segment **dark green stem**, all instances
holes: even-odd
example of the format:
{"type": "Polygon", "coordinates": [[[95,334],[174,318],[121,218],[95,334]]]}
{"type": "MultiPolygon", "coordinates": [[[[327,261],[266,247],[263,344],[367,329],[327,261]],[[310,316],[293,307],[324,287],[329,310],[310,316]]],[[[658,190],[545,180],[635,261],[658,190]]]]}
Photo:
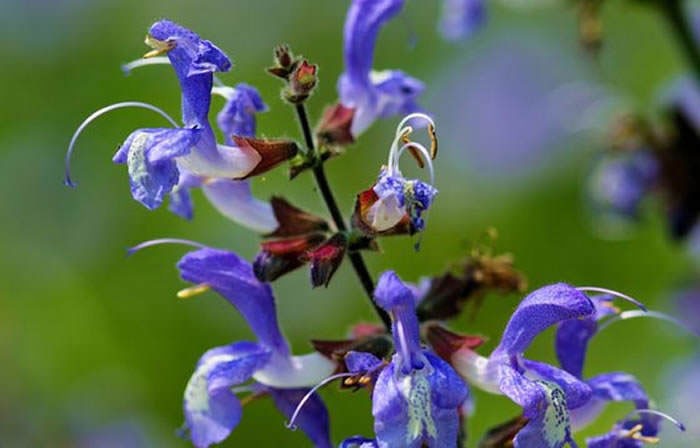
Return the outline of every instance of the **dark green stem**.
{"type": "Polygon", "coordinates": [[[668,22],[677,40],[693,70],[697,81],[700,82],[700,53],[696,44],[695,37],[687,16],[684,12],[683,4],[683,0],[657,0],[656,4],[668,22]]]}
{"type": "MultiPolygon", "coordinates": [[[[347,232],[347,227],[336,201],[327,179],[323,164],[318,158],[305,107],[302,103],[295,106],[299,123],[303,133],[307,149],[307,155],[316,159],[316,162],[312,170],[317,186],[338,231],[343,232],[347,232]]],[[[388,314],[376,304],[373,297],[374,287],[374,283],[364,260],[360,253],[355,251],[350,251],[348,256],[361,284],[375,311],[382,321],[387,330],[390,331],[391,327],[391,320],[388,314]]]]}

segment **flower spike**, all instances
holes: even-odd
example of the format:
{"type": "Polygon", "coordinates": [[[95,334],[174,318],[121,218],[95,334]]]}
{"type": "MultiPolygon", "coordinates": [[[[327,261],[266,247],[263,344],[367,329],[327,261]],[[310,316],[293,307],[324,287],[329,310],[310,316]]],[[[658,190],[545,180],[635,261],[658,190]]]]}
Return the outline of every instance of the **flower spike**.
{"type": "Polygon", "coordinates": [[[173,127],[177,128],[178,126],[176,121],[161,109],[151,104],[137,101],[128,101],[113,104],[102,108],[96,111],[85,119],[79,126],[71,138],[65,158],[65,175],[64,184],[70,187],[75,187],[78,185],[72,181],[70,170],[70,164],[71,158],[77,139],[86,127],[96,119],[105,114],[114,110],[131,107],[136,108],[141,108],[153,111],[157,113],[167,120],[173,127]]]}

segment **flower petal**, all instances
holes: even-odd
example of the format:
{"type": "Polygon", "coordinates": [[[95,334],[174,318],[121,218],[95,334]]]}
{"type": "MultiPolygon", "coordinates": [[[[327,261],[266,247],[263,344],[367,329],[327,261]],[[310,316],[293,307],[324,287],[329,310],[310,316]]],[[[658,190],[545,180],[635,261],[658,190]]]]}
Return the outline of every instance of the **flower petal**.
{"type": "Polygon", "coordinates": [[[392,333],[403,373],[407,373],[412,369],[419,369],[424,366],[422,350],[420,343],[420,333],[419,324],[415,310],[416,298],[410,288],[404,284],[394,271],[387,271],[382,274],[375,287],[374,296],[377,304],[392,315],[392,333]]]}
{"type": "Polygon", "coordinates": [[[258,200],[253,195],[249,181],[239,181],[227,179],[217,179],[205,183],[202,189],[205,195],[216,209],[224,216],[241,225],[260,233],[268,233],[273,231],[279,226],[270,203],[258,200]]]}
{"type": "Polygon", "coordinates": [[[380,27],[399,12],[403,5],[403,0],[355,0],[349,8],[344,29],[344,49],[345,71],[340,77],[338,83],[338,91],[341,102],[344,106],[355,110],[350,132],[356,137],[379,117],[386,117],[399,113],[415,112],[418,108],[414,102],[423,89],[423,83],[397,70],[390,70],[379,72],[372,72],[374,49],[380,27]]]}
{"type": "Polygon", "coordinates": [[[252,342],[239,342],[228,346],[215,348],[205,353],[199,361],[196,370],[187,385],[184,395],[184,413],[191,440],[196,447],[201,448],[224,440],[241,419],[241,405],[229,387],[242,383],[251,377],[254,371],[263,366],[269,359],[270,351],[252,342]]]}
{"type": "Polygon", "coordinates": [[[632,401],[637,409],[644,409],[649,407],[649,400],[645,390],[634,376],[628,374],[623,372],[612,372],[594,376],[586,381],[592,390],[592,398],[583,406],[571,411],[571,415],[572,425],[578,429],[585,427],[599,416],[608,402],[632,401]]]}
{"type": "MultiPolygon", "coordinates": [[[[330,438],[328,412],[324,403],[318,394],[314,392],[304,404],[296,418],[294,423],[302,430],[317,448],[329,448],[332,446],[330,438]]],[[[305,396],[309,390],[304,388],[298,389],[289,389],[267,388],[276,406],[287,419],[290,419],[301,400],[305,396]]]]}
{"type": "Polygon", "coordinates": [[[571,446],[575,446],[571,436],[569,418],[565,394],[556,384],[544,381],[532,381],[509,365],[503,364],[500,368],[500,388],[502,392],[523,408],[523,415],[529,419],[528,423],[519,431],[514,440],[514,448],[561,448],[568,442],[571,446]]]}
{"type": "Polygon", "coordinates": [[[234,305],[246,320],[262,345],[271,349],[284,356],[289,356],[289,349],[286,341],[281,333],[277,319],[274,300],[270,286],[257,280],[249,263],[232,252],[216,249],[206,248],[187,253],[177,264],[182,278],[195,284],[206,284],[234,305]]]}
{"type": "Polygon", "coordinates": [[[199,132],[194,129],[157,129],[139,129],[131,134],[113,157],[114,163],[126,163],[128,168],[132,197],[150,209],[155,209],[162,203],[164,196],[172,190],[179,181],[179,172],[175,159],[184,156],[190,152],[199,138],[199,132]]]}
{"type": "Polygon", "coordinates": [[[166,48],[168,57],[177,75],[182,91],[182,107],[183,121],[187,127],[197,126],[203,129],[210,128],[208,121],[208,116],[211,100],[211,92],[213,81],[213,71],[228,71],[231,67],[231,62],[225,54],[210,42],[203,40],[195,33],[173,22],[166,20],[162,20],[152,24],[147,41],[157,47],[166,48]]]}
{"type": "Polygon", "coordinates": [[[563,283],[559,283],[540,288],[527,296],[520,304],[513,314],[504,331],[500,344],[494,351],[492,357],[496,354],[512,354],[523,353],[537,335],[556,323],[571,319],[588,317],[595,313],[595,307],[589,298],[583,293],[572,286],[563,283]]]}
{"type": "Polygon", "coordinates": [[[612,305],[613,297],[609,295],[599,295],[591,298],[596,310],[594,315],[582,318],[573,319],[562,322],[557,329],[556,333],[555,348],[558,360],[563,369],[577,377],[582,379],[584,362],[589,341],[598,332],[598,320],[616,313],[617,311],[612,305]]]}
{"type": "Polygon", "coordinates": [[[240,83],[233,88],[226,88],[224,95],[226,98],[226,103],[217,116],[217,122],[219,127],[222,131],[228,145],[232,144],[231,136],[235,135],[247,137],[254,137],[256,133],[256,113],[266,111],[267,107],[263,101],[257,89],[244,83],[240,83]]]}
{"type": "Polygon", "coordinates": [[[379,31],[382,25],[399,13],[403,5],[403,0],[353,0],[346,17],[344,28],[344,57],[346,69],[340,80],[346,78],[347,90],[341,90],[341,99],[346,92],[348,98],[352,103],[352,89],[368,85],[368,77],[373,64],[374,49],[379,31]]]}
{"type": "Polygon", "coordinates": [[[373,370],[382,364],[382,360],[371,354],[366,352],[350,351],[345,355],[344,361],[349,372],[354,373],[365,373],[373,370]]]}
{"type": "Polygon", "coordinates": [[[193,205],[190,190],[201,186],[202,182],[201,178],[192,174],[185,170],[179,169],[180,173],[178,183],[173,189],[170,194],[170,200],[168,209],[175,214],[187,220],[191,220],[193,216],[193,205]]]}
{"type": "Polygon", "coordinates": [[[569,373],[561,369],[551,366],[547,364],[529,360],[523,360],[523,365],[528,371],[533,372],[545,381],[555,383],[564,392],[568,408],[573,409],[578,408],[590,400],[592,393],[591,386],[569,373]]]}

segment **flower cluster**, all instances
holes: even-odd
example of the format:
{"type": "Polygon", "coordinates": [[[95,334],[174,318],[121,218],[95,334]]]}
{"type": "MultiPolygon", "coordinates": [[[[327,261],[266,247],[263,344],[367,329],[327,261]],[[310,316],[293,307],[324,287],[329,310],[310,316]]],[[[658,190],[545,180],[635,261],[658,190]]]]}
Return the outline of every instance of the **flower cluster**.
{"type": "MultiPolygon", "coordinates": [[[[344,31],[345,71],[338,77],[338,103],[328,108],[313,133],[304,107],[318,83],[318,67],[283,45],[275,49],[274,64],[267,72],[283,81],[282,98],[293,106],[303,132],[304,146],[289,140],[256,138],[256,115],[268,109],[259,92],[249,84],[226,85],[214,75],[232,69],[231,61],[217,46],[167,19],[152,24],[145,42],[152,48],[143,59],[127,65],[126,70],[153,64],[170,65],[179,81],[182,101],[181,124],[154,105],[138,102],[115,103],[94,113],[76,130],[67,155],[66,183],[73,185],[67,166],[78,136],[92,120],[116,108],[137,107],[153,110],[167,120],[172,127],[137,129],[129,134],[112,159],[115,163],[126,165],[132,197],[149,209],[156,209],[168,196],[173,213],[192,219],[191,189],[201,188],[211,203],[226,217],[261,234],[260,251],[252,262],[233,252],[179,239],[153,240],[134,247],[133,251],[163,243],[182,243],[195,247],[176,263],[182,280],[192,284],[177,294],[184,299],[212,290],[231,304],[244,319],[256,338],[208,349],[197,362],[184,391],[184,433],[196,447],[207,447],[225,440],[240,422],[244,405],[257,398],[270,397],[291,428],[300,427],[316,447],[330,447],[329,415],[318,388],[338,380],[342,389],[365,389],[371,394],[374,435],[346,437],[341,447],[455,447],[466,442],[465,422],[475,410],[471,388],[506,396],[522,409],[522,413],[484,437],[484,446],[513,446],[517,448],[545,448],[576,447],[575,432],[596,418],[608,401],[630,401],[635,412],[622,418],[609,433],[585,441],[592,448],[635,447],[658,440],[659,423],[666,415],[654,409],[644,389],[630,373],[614,372],[584,377],[583,368],[590,339],[611,321],[640,316],[671,318],[648,310],[636,300],[610,290],[557,283],[535,289],[520,301],[488,357],[477,353],[485,338],[453,332],[448,325],[471,303],[476,311],[487,293],[520,294],[527,288],[523,275],[514,268],[512,256],[477,250],[454,269],[414,284],[403,281],[392,269],[382,273],[375,285],[363,258],[365,251],[375,251],[383,237],[425,232],[426,216],[437,197],[433,161],[438,153],[437,124],[416,105],[424,84],[399,70],[373,71],[374,48],[380,27],[402,10],[402,0],[354,0],[349,8],[344,31]],[[357,324],[347,340],[313,340],[314,352],[296,356],[280,327],[271,282],[308,263],[312,287],[327,286],[345,258],[349,259],[383,325],[357,324]],[[378,118],[403,116],[391,141],[387,163],[369,188],[358,193],[349,225],[338,208],[323,165],[349,145],[378,118]],[[252,196],[250,179],[289,161],[291,179],[307,171],[312,174],[330,214],[330,220],[301,209],[279,195],[264,202],[252,196]],[[550,327],[556,327],[555,345],[559,366],[524,356],[534,339],[550,327]],[[405,178],[398,164],[406,150],[427,173],[426,180],[405,178]],[[224,141],[219,143],[209,119],[212,95],[221,95],[226,101],[215,119],[224,141]],[[640,310],[622,311],[612,304],[616,297],[632,302],[640,310]],[[412,139],[419,129],[426,132],[429,145],[412,139]]],[[[600,176],[624,178],[624,186],[603,189],[611,206],[636,214],[637,201],[657,176],[655,164],[636,153],[621,168],[600,176]]],[[[445,1],[444,32],[452,38],[466,33],[483,18],[483,1],[445,1]]]]}

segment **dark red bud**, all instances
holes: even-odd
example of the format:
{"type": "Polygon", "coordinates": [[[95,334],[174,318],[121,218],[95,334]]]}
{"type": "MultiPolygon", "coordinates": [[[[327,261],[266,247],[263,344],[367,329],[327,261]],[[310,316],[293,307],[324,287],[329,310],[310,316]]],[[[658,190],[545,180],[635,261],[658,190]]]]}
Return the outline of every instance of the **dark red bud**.
{"type": "Polygon", "coordinates": [[[306,100],[311,94],[318,81],[317,74],[318,68],[315,64],[310,64],[304,59],[296,65],[289,78],[289,84],[283,95],[285,99],[294,104],[299,104],[306,100]]]}

